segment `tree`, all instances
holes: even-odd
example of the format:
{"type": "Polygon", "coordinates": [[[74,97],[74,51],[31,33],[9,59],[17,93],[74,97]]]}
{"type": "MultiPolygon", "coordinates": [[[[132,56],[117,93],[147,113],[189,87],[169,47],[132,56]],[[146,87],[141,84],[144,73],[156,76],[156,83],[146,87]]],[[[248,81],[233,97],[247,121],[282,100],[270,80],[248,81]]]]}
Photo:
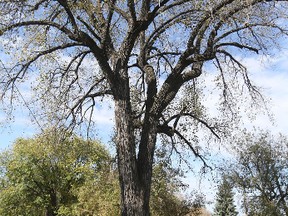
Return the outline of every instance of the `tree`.
{"type": "Polygon", "coordinates": [[[192,190],[191,193],[191,199],[192,201],[190,210],[188,215],[191,216],[200,216],[198,215],[206,216],[210,216],[211,214],[205,209],[205,205],[207,204],[206,198],[204,194],[198,191],[194,190],[192,190]]]}
{"type": "Polygon", "coordinates": [[[122,215],[149,215],[149,206],[152,178],[152,168],[156,142],[158,133],[171,139],[173,149],[178,153],[181,143],[203,161],[204,159],[193,141],[198,139],[184,132],[204,129],[219,138],[220,132],[228,132],[232,128],[232,120],[237,120],[237,105],[243,92],[249,94],[254,102],[261,97],[257,89],[250,80],[246,68],[237,57],[238,50],[256,53],[267,53],[281,35],[287,35],[285,27],[287,1],[243,0],[163,0],[159,1],[145,0],[23,0],[3,0],[0,4],[1,18],[0,33],[5,51],[0,80],[2,99],[8,98],[15,99],[17,95],[23,95],[19,89],[23,82],[28,79],[32,84],[39,83],[32,87],[37,91],[35,103],[40,102],[36,109],[42,111],[50,123],[74,126],[88,121],[88,130],[96,107],[106,99],[113,100],[115,113],[116,146],[122,205],[122,215]],[[219,73],[209,72],[215,75],[215,85],[221,89],[221,98],[218,104],[222,115],[215,119],[205,113],[197,80],[205,76],[203,67],[213,62],[219,73]]]}
{"type": "Polygon", "coordinates": [[[262,132],[258,134],[245,133],[242,139],[237,142],[237,159],[235,164],[230,172],[234,174],[231,175],[234,184],[244,196],[243,204],[246,214],[251,215],[259,215],[263,216],[270,215],[288,215],[288,208],[287,204],[288,200],[288,185],[287,176],[288,172],[287,151],[288,144],[287,139],[283,136],[274,137],[268,132],[262,132]]]}
{"type": "Polygon", "coordinates": [[[216,195],[216,201],[214,213],[215,216],[237,216],[238,214],[238,212],[236,210],[236,205],[235,207],[233,196],[234,198],[233,188],[231,184],[227,179],[228,178],[223,177],[222,180],[221,184],[219,185],[217,194],[216,195]]]}
{"type": "Polygon", "coordinates": [[[18,139],[11,150],[1,154],[0,193],[0,215],[25,215],[34,216],[44,215],[48,216],[65,215],[71,215],[71,209],[78,201],[78,196],[77,191],[93,179],[94,184],[99,186],[99,182],[102,178],[101,184],[105,185],[104,177],[101,173],[108,173],[111,159],[107,151],[100,145],[96,142],[89,141],[85,141],[74,136],[70,136],[51,130],[40,135],[32,139],[18,139]]]}

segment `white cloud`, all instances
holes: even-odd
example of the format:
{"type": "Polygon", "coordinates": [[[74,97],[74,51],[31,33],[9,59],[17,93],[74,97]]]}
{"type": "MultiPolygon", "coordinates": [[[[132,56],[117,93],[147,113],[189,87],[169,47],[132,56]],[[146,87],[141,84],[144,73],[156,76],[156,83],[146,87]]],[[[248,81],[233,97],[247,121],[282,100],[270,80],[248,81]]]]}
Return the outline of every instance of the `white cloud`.
{"type": "Polygon", "coordinates": [[[270,108],[275,120],[274,125],[269,120],[268,116],[260,115],[256,120],[256,125],[260,127],[264,127],[265,129],[269,129],[275,132],[288,133],[288,90],[287,86],[288,80],[288,51],[280,53],[282,54],[278,57],[266,58],[264,62],[259,59],[255,58],[250,58],[246,63],[247,67],[252,73],[252,79],[258,86],[262,87],[262,91],[265,97],[271,98],[270,108]]]}

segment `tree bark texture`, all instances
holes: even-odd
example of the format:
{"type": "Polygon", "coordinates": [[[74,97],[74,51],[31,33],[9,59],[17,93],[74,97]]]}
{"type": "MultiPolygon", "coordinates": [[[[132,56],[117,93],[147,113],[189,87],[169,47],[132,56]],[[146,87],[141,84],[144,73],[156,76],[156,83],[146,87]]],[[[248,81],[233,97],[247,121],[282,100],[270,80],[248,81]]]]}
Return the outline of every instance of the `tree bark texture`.
{"type": "MultiPolygon", "coordinates": [[[[118,160],[119,177],[121,190],[121,201],[122,205],[121,214],[127,216],[146,216],[150,215],[149,209],[150,193],[152,174],[153,156],[155,147],[157,130],[157,121],[151,115],[147,114],[144,120],[138,154],[136,153],[136,149],[135,134],[134,136],[135,129],[133,121],[133,115],[130,102],[130,92],[128,83],[119,81],[118,90],[119,95],[115,97],[115,106],[116,136],[116,140],[118,160]]],[[[123,81],[124,79],[119,79],[123,81]]]]}

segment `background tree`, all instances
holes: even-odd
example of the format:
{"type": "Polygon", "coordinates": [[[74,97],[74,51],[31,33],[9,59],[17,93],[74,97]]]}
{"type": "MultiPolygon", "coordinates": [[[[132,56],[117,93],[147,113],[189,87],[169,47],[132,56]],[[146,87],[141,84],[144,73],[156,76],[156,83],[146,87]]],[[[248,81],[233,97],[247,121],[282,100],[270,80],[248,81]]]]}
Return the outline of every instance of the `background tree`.
{"type": "Polygon", "coordinates": [[[153,173],[151,193],[151,198],[150,202],[151,210],[151,215],[160,216],[183,216],[187,214],[192,211],[192,205],[193,197],[188,196],[184,196],[183,192],[188,187],[181,180],[184,176],[182,172],[179,168],[173,168],[168,160],[162,158],[160,161],[159,157],[153,168],[153,173]]]}
{"type": "Polygon", "coordinates": [[[198,191],[194,190],[192,190],[191,193],[191,205],[190,209],[189,214],[186,215],[189,216],[200,216],[198,215],[205,216],[211,216],[210,212],[209,212],[205,209],[205,205],[207,204],[206,198],[204,194],[198,191]]]}
{"type": "Polygon", "coordinates": [[[288,200],[288,182],[287,178],[288,170],[287,152],[288,143],[286,138],[280,135],[274,138],[269,132],[262,132],[258,134],[244,133],[243,139],[240,139],[237,143],[237,161],[233,167],[232,176],[233,183],[239,190],[244,197],[243,206],[247,214],[252,215],[259,215],[263,216],[270,215],[288,215],[288,208],[287,204],[288,200]]]}
{"type": "MultiPolygon", "coordinates": [[[[197,208],[201,207],[204,208],[205,204],[204,200],[196,199],[198,197],[192,196],[185,196],[183,193],[187,187],[187,185],[183,184],[181,180],[184,176],[180,170],[172,167],[170,163],[165,159],[157,157],[157,161],[153,167],[153,174],[150,205],[151,207],[151,215],[156,216],[183,216],[188,214],[193,211],[193,208],[196,207],[193,202],[197,202],[197,208]]],[[[88,181],[86,185],[80,188],[76,193],[79,194],[79,202],[76,209],[75,214],[76,215],[80,213],[83,214],[104,216],[119,215],[120,211],[120,189],[117,181],[118,179],[117,169],[105,173],[101,173],[100,178],[104,178],[100,185],[94,183],[94,180],[88,181]],[[98,199],[98,203],[94,201],[98,199]]]]}
{"type": "MultiPolygon", "coordinates": [[[[110,157],[107,151],[100,145],[96,142],[86,141],[73,136],[69,136],[51,130],[32,139],[18,139],[11,150],[1,153],[1,169],[0,179],[1,184],[0,191],[0,215],[25,215],[34,216],[44,215],[48,216],[63,215],[71,215],[71,211],[67,212],[78,200],[77,190],[83,186],[92,178],[94,183],[98,186],[106,183],[102,179],[103,177],[101,173],[109,172],[110,157]]],[[[95,200],[95,205],[97,205],[97,200],[95,200]]]]}
{"type": "MultiPolygon", "coordinates": [[[[93,176],[80,187],[74,191],[78,198],[78,202],[69,209],[68,208],[68,212],[72,212],[71,214],[72,216],[77,215],[84,216],[116,216],[120,215],[120,191],[118,179],[117,170],[116,169],[112,169],[105,172],[98,173],[100,176],[98,180],[93,179],[93,176]]],[[[68,215],[64,212],[63,216],[68,215]]]]}
{"type": "Polygon", "coordinates": [[[0,4],[0,33],[5,53],[0,77],[2,99],[8,98],[15,99],[23,81],[28,79],[37,92],[34,103],[40,102],[34,109],[42,111],[41,120],[46,116],[49,122],[54,124],[77,125],[84,122],[93,120],[93,113],[98,104],[107,99],[114,101],[117,158],[122,202],[122,215],[149,215],[149,203],[152,179],[152,166],[158,133],[171,139],[173,151],[180,152],[181,148],[187,149],[204,161],[197,143],[197,131],[201,129],[218,137],[228,132],[237,120],[238,107],[243,105],[240,99],[242,95],[250,94],[252,101],[259,99],[259,92],[250,80],[246,69],[239,59],[239,50],[255,53],[267,53],[281,35],[286,35],[287,1],[245,0],[212,0],[208,1],[190,0],[163,0],[159,1],[143,0],[77,0],[3,0],[0,4]],[[215,75],[215,86],[221,89],[219,105],[220,114],[215,119],[206,114],[202,102],[203,98],[199,91],[198,80],[205,77],[204,66],[212,62],[217,67],[218,73],[209,67],[209,74],[215,75]]]}
{"type": "Polygon", "coordinates": [[[236,212],[236,207],[234,203],[234,198],[233,187],[232,185],[225,176],[224,176],[218,188],[218,191],[216,195],[216,201],[215,205],[214,214],[212,215],[219,216],[237,216],[238,214],[237,210],[236,212]]]}

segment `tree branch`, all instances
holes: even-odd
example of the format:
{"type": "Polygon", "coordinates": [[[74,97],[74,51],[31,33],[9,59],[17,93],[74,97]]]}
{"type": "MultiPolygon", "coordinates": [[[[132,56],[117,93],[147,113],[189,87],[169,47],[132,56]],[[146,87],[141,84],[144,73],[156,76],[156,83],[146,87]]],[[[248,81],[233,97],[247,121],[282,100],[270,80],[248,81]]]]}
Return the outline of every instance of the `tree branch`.
{"type": "Polygon", "coordinates": [[[216,49],[223,46],[232,46],[242,49],[247,49],[254,52],[258,54],[259,50],[258,49],[247,45],[241,44],[237,42],[233,42],[229,43],[228,42],[226,43],[221,43],[216,45],[215,47],[216,49]]]}
{"type": "MultiPolygon", "coordinates": [[[[206,121],[201,119],[195,115],[194,115],[191,113],[179,113],[179,114],[171,116],[167,121],[168,123],[175,119],[175,123],[177,119],[178,122],[180,117],[184,117],[187,116],[192,118],[196,120],[202,124],[207,128],[209,129],[211,133],[219,139],[220,139],[219,135],[215,132],[215,128],[209,125],[206,121]]],[[[175,125],[174,127],[175,129],[177,125],[175,125]]]]}
{"type": "Polygon", "coordinates": [[[206,162],[206,160],[202,155],[201,156],[197,150],[195,150],[191,143],[178,131],[176,130],[174,130],[175,134],[188,145],[188,146],[192,151],[194,155],[200,159],[203,163],[205,167],[208,167],[212,169],[206,162]]]}

